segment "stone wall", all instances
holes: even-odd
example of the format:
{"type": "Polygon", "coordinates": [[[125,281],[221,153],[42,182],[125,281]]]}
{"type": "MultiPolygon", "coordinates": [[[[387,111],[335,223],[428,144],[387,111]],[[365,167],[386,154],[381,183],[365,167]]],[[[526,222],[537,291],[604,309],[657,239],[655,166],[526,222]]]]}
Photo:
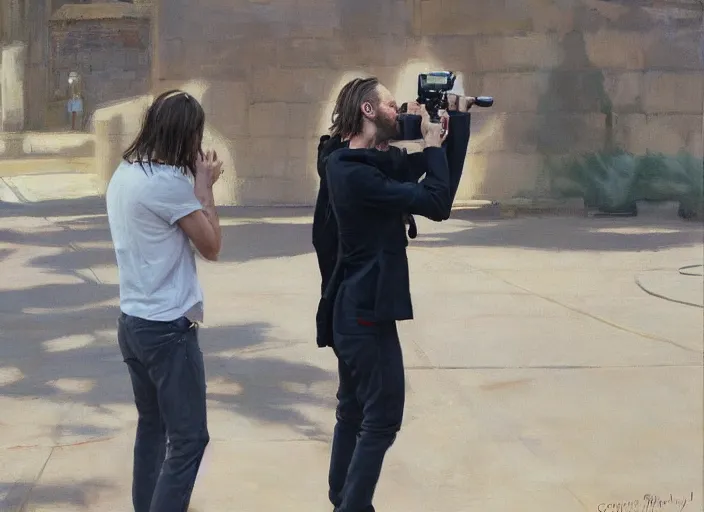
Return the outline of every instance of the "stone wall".
{"type": "MultiPolygon", "coordinates": [[[[19,44],[25,47],[22,57],[23,61],[21,75],[10,77],[5,76],[1,78],[14,82],[21,78],[22,91],[13,91],[14,98],[7,99],[12,102],[20,97],[24,98],[24,105],[13,105],[8,108],[21,111],[21,121],[6,129],[40,129],[44,124],[45,103],[34,99],[46,97],[47,39],[47,21],[49,17],[49,3],[45,1],[39,2],[27,0],[5,0],[0,3],[0,46],[9,45],[15,47],[19,44]]],[[[4,101],[0,95],[0,105],[4,101]]]]}
{"type": "Polygon", "coordinates": [[[65,4],[52,16],[50,27],[51,53],[51,67],[49,79],[50,96],[49,101],[50,123],[56,127],[65,126],[70,123],[66,113],[66,102],[69,97],[68,76],[71,71],[76,71],[82,76],[82,91],[86,116],[90,116],[97,106],[133,95],[148,93],[150,86],[151,53],[150,42],[150,14],[148,10],[124,3],[102,3],[81,5],[65,4]]]}
{"type": "MultiPolygon", "coordinates": [[[[457,198],[503,198],[541,186],[539,178],[548,156],[620,146],[635,152],[684,149],[701,157],[703,108],[701,43],[702,7],[697,0],[635,2],[588,0],[471,0],[281,0],[277,1],[211,0],[155,0],[154,5],[153,93],[174,87],[185,88],[200,98],[208,114],[208,137],[226,158],[227,177],[219,186],[219,201],[241,204],[311,204],[316,190],[315,151],[317,137],[327,129],[332,102],[344,82],[363,73],[378,75],[402,101],[414,98],[417,72],[447,68],[461,73],[467,95],[491,94],[497,100],[493,109],[475,111],[466,172],[457,198]]],[[[118,138],[128,141],[135,132],[122,131],[118,138]]]]}
{"type": "Polygon", "coordinates": [[[0,50],[0,100],[0,131],[17,132],[24,130],[26,98],[24,84],[25,80],[26,58],[27,48],[25,43],[17,42],[4,45],[0,50]]]}

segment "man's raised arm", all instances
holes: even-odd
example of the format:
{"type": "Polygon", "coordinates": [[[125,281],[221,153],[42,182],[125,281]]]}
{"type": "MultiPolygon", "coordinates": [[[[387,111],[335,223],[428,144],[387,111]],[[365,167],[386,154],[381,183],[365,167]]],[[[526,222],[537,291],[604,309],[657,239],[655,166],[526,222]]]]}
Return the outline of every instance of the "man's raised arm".
{"type": "MultiPolygon", "coordinates": [[[[449,110],[449,134],[443,146],[446,151],[450,175],[450,184],[452,201],[454,201],[463,172],[470,135],[470,115],[468,111],[471,105],[469,97],[466,101],[460,101],[458,97],[454,105],[459,105],[459,110],[449,110]]],[[[407,154],[407,168],[404,180],[416,182],[427,172],[427,164],[425,155],[421,152],[407,154]]]]}
{"type": "MultiPolygon", "coordinates": [[[[420,215],[435,221],[446,220],[450,215],[452,203],[448,164],[445,152],[441,147],[428,147],[423,151],[428,167],[425,179],[418,183],[402,182],[392,179],[373,166],[363,161],[355,159],[353,154],[343,151],[333,155],[328,164],[329,168],[334,169],[335,175],[343,177],[338,186],[347,188],[351,194],[361,205],[376,208],[420,215]]],[[[334,186],[332,180],[329,185],[334,186]]]]}

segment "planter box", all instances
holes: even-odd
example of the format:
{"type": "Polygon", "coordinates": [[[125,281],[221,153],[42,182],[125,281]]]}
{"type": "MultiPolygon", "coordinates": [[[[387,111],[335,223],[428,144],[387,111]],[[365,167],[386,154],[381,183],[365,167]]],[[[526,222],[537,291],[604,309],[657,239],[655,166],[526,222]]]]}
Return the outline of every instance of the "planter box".
{"type": "Polygon", "coordinates": [[[649,217],[661,219],[669,219],[673,220],[678,219],[679,201],[637,201],[637,212],[639,217],[649,217]]]}
{"type": "Polygon", "coordinates": [[[503,217],[511,218],[520,215],[553,215],[576,216],[584,216],[586,213],[584,202],[582,198],[557,199],[539,198],[541,199],[523,198],[515,198],[507,200],[501,201],[499,206],[503,217]]]}

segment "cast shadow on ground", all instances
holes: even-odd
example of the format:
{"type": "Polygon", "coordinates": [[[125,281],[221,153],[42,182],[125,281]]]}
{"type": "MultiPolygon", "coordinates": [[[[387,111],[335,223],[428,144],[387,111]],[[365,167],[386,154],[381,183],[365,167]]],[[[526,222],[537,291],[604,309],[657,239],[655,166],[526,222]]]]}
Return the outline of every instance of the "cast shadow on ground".
{"type": "MultiPolygon", "coordinates": [[[[237,332],[233,339],[233,326],[204,328],[201,332],[201,344],[205,357],[206,370],[211,381],[220,380],[219,384],[210,386],[208,397],[226,409],[266,424],[283,424],[300,434],[312,438],[320,438],[328,435],[321,427],[300,411],[311,406],[333,411],[335,407],[334,392],[322,396],[314,389],[319,385],[333,382],[336,376],[320,367],[303,362],[293,362],[269,354],[282,347],[288,347],[295,343],[287,340],[276,340],[266,335],[269,325],[262,322],[236,326],[237,332]],[[231,384],[235,385],[235,390],[228,390],[231,384]],[[235,339],[234,343],[225,341],[235,339]]],[[[305,345],[312,351],[317,350],[313,341],[305,345]]]]}
{"type": "MultiPolygon", "coordinates": [[[[501,220],[476,218],[473,213],[458,209],[452,212],[451,222],[463,228],[449,233],[438,234],[446,224],[436,224],[420,218],[419,238],[410,243],[431,247],[473,246],[480,247],[508,247],[547,250],[612,251],[654,250],[702,243],[701,223],[649,217],[610,218],[556,217],[527,217],[501,220]]],[[[258,208],[226,207],[221,209],[222,228],[224,241],[220,261],[243,263],[257,259],[291,257],[312,253],[310,208],[258,208]]],[[[36,266],[62,272],[70,268],[77,270],[93,266],[114,265],[115,258],[111,243],[104,207],[96,211],[66,208],[72,212],[65,215],[43,213],[54,221],[54,227],[45,231],[24,232],[5,228],[0,230],[0,242],[45,247],[62,247],[62,254],[38,256],[34,262],[36,266]],[[91,244],[81,249],[80,244],[91,244]]],[[[0,252],[0,261],[10,255],[10,249],[6,248],[0,252]]],[[[25,207],[26,216],[37,210],[25,207]]]]}
{"type": "Polygon", "coordinates": [[[59,217],[81,215],[100,215],[105,213],[105,202],[103,197],[99,196],[90,196],[81,198],[48,200],[34,202],[29,204],[0,201],[0,216],[5,217],[43,217],[52,216],[59,217]]]}
{"type": "MultiPolygon", "coordinates": [[[[64,256],[53,256],[37,260],[37,266],[61,269],[67,264],[82,268],[95,265],[111,265],[115,262],[104,201],[91,198],[83,200],[49,201],[7,208],[0,204],[0,215],[10,218],[29,217],[49,218],[52,223],[44,230],[25,230],[10,228],[12,222],[6,222],[0,232],[0,242],[45,247],[64,247],[64,256]],[[94,244],[90,249],[83,248],[79,257],[72,245],[83,244],[94,244]]],[[[311,240],[312,232],[310,217],[312,210],[308,208],[260,208],[222,207],[218,209],[222,225],[223,247],[219,262],[245,262],[262,258],[292,257],[311,253],[313,249],[311,240]]],[[[7,255],[0,253],[0,261],[7,255]]]]}
{"type": "MultiPolygon", "coordinates": [[[[132,404],[132,394],[128,374],[115,339],[115,324],[118,311],[115,307],[96,308],[73,312],[12,315],[5,306],[10,297],[20,297],[15,304],[39,307],[58,301],[46,287],[39,287],[33,296],[45,298],[46,302],[26,300],[22,291],[0,292],[0,319],[4,325],[0,338],[0,359],[5,370],[12,369],[13,381],[0,383],[0,396],[15,397],[39,397],[58,404],[92,409],[97,413],[112,416],[111,404],[132,404]]],[[[308,407],[332,407],[329,397],[324,399],[310,389],[316,385],[331,380],[334,376],[316,365],[287,361],[273,356],[240,354],[260,344],[273,341],[267,336],[268,324],[252,323],[202,329],[200,338],[208,379],[223,388],[235,388],[235,392],[209,392],[209,397],[226,410],[266,424],[282,424],[299,433],[311,436],[325,436],[321,427],[300,411],[308,407]]],[[[80,437],[108,437],[120,430],[86,424],[85,420],[68,415],[46,433],[59,445],[62,439],[80,437]]],[[[82,295],[75,292],[89,285],[74,284],[71,291],[61,288],[59,294],[73,297],[76,304],[82,295]]]]}
{"type": "MultiPolygon", "coordinates": [[[[38,213],[32,205],[23,205],[23,214],[5,221],[0,230],[0,255],[13,260],[2,262],[9,274],[15,271],[25,272],[36,285],[13,290],[11,280],[0,292],[0,397],[41,398],[61,407],[76,407],[76,414],[68,415],[57,425],[46,425],[46,433],[58,445],[64,439],[109,437],[124,426],[110,405],[131,405],[133,399],[128,374],[115,339],[119,289],[116,284],[101,281],[96,274],[90,275],[91,267],[114,266],[115,258],[104,211],[68,207],[38,213]],[[109,424],[91,425],[81,417],[80,408],[91,408],[109,424]],[[51,221],[30,222],[27,229],[22,219],[33,216],[49,218],[51,221]],[[48,282],[42,274],[57,275],[59,282],[48,282]]],[[[201,347],[204,354],[208,379],[218,384],[208,395],[217,407],[263,423],[280,424],[307,436],[325,435],[321,427],[302,411],[311,407],[331,408],[333,395],[323,398],[312,389],[335,379],[332,374],[313,364],[286,360],[268,352],[268,347],[293,343],[286,340],[277,341],[269,335],[270,324],[265,323],[247,323],[201,329],[201,347]]],[[[229,213],[245,223],[225,227],[226,237],[239,242],[245,252],[234,252],[238,261],[308,252],[311,245],[290,246],[300,234],[282,244],[258,245],[257,240],[272,241],[282,225],[269,220],[273,210],[229,213]],[[261,229],[274,229],[274,235],[261,235],[261,229]],[[251,224],[261,221],[260,231],[251,224]]],[[[292,226],[309,231],[309,225],[299,223],[292,226]]],[[[300,211],[289,210],[291,217],[301,216],[300,211]]]]}
{"type": "Polygon", "coordinates": [[[0,262],[4,261],[7,258],[15,252],[14,250],[10,249],[0,249],[0,262]]]}
{"type": "Polygon", "coordinates": [[[220,209],[219,214],[223,225],[223,249],[220,256],[220,261],[245,262],[262,258],[273,258],[298,256],[313,253],[312,238],[312,208],[248,208],[226,207],[220,209]]]}
{"type": "Polygon", "coordinates": [[[67,505],[77,508],[86,508],[94,502],[97,495],[104,491],[114,489],[114,485],[102,479],[90,479],[77,484],[56,485],[25,482],[0,482],[0,496],[4,498],[0,502],[3,510],[28,510],[33,510],[37,507],[42,509],[48,505],[67,505]]]}
{"type": "MultiPolygon", "coordinates": [[[[130,382],[115,340],[118,286],[91,278],[83,272],[92,267],[115,264],[105,214],[75,210],[65,216],[44,212],[52,221],[28,229],[0,228],[0,250],[22,252],[34,281],[41,272],[61,276],[64,282],[42,284],[14,290],[11,285],[0,291],[0,369],[12,377],[0,379],[0,396],[45,398],[55,404],[91,407],[105,415],[115,415],[109,404],[132,404],[130,382]],[[55,249],[57,254],[46,254],[46,248],[55,249]]],[[[209,380],[218,383],[209,396],[217,406],[264,423],[283,424],[307,436],[322,435],[322,427],[301,412],[308,407],[332,407],[333,396],[322,397],[314,391],[319,384],[332,382],[335,376],[317,366],[267,355],[270,347],[296,342],[271,339],[268,323],[244,323],[202,329],[202,344],[209,380]]],[[[428,247],[448,247],[452,246],[526,248],[559,251],[563,250],[610,251],[650,250],[701,243],[701,228],[696,224],[679,221],[655,223],[641,219],[530,218],[490,221],[466,221],[458,211],[446,225],[420,221],[420,237],[410,243],[428,247]]],[[[232,209],[224,211],[226,244],[226,261],[246,261],[256,258],[288,256],[310,252],[310,226],[304,209],[232,209]]],[[[49,433],[59,443],[62,437],[101,437],[111,435],[110,428],[67,419],[49,433]]],[[[10,271],[23,260],[3,261],[10,271]]],[[[25,205],[25,216],[34,210],[25,205]]]]}
{"type": "Polygon", "coordinates": [[[667,248],[702,244],[702,224],[694,222],[638,217],[622,218],[546,217],[529,217],[499,220],[484,220],[474,219],[468,214],[459,211],[452,214],[452,221],[446,225],[454,229],[444,233],[442,227],[424,222],[419,226],[419,236],[410,244],[426,247],[492,247],[515,248],[555,251],[622,251],[655,251],[667,248]]]}

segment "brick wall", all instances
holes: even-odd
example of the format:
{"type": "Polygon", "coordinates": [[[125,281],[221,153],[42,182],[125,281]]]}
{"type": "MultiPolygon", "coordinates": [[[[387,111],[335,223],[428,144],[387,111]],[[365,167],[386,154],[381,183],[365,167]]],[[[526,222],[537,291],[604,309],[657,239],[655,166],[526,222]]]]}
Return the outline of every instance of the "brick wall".
{"type": "Polygon", "coordinates": [[[327,128],[331,103],[344,81],[363,72],[377,74],[401,100],[413,99],[417,72],[432,69],[449,69],[462,73],[466,94],[490,94],[497,100],[493,109],[475,112],[470,152],[459,197],[506,197],[534,187],[547,156],[619,145],[634,152],[687,150],[702,155],[701,6],[697,0],[637,2],[510,0],[325,0],[254,0],[155,0],[153,92],[169,87],[184,87],[200,97],[207,111],[209,136],[227,158],[228,177],[220,186],[220,200],[244,204],[311,203],[316,189],[315,140],[327,128]]]}
{"type": "Polygon", "coordinates": [[[122,99],[129,96],[148,92],[150,85],[151,53],[150,40],[150,18],[127,4],[88,5],[65,5],[55,14],[50,26],[50,52],[49,101],[53,106],[55,122],[65,122],[65,103],[69,95],[68,76],[72,70],[81,74],[85,113],[89,116],[98,105],[122,99]]]}

